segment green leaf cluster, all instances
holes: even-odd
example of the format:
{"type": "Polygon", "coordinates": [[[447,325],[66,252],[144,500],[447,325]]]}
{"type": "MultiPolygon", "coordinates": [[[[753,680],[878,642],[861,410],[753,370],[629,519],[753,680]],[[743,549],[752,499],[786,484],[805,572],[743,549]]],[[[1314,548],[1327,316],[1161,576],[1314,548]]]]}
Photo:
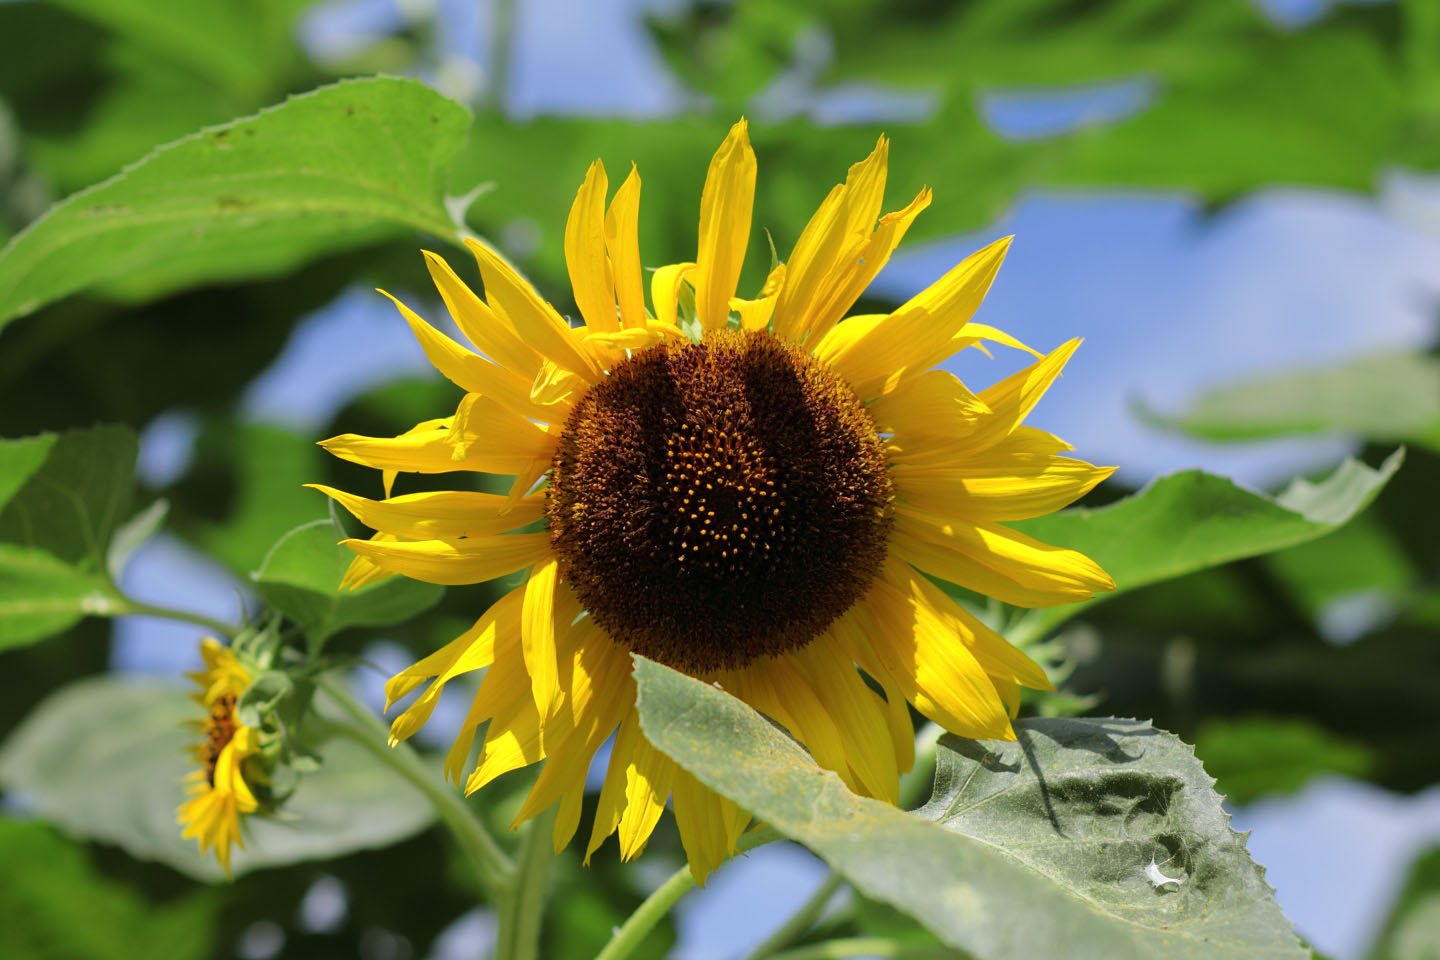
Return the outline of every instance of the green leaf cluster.
{"type": "MultiPolygon", "coordinates": [[[[67,0],[0,5],[0,354],[0,442],[0,704],[21,721],[0,745],[4,800],[64,829],[0,819],[0,852],[13,882],[0,889],[0,955],[119,956],[134,942],[177,958],[229,951],[243,919],[289,917],[320,859],[351,891],[350,935],[367,922],[406,932],[421,947],[474,900],[469,871],[426,830],[434,815],[415,788],[345,739],[287,745],[286,774],[312,765],[276,816],[254,820],[233,888],[174,891],[174,875],[218,879],[174,825],[197,707],[175,688],[103,676],[105,618],[148,611],[115,586],[135,547],[163,528],[241,575],[262,611],[247,624],[196,623],[196,630],[282,637],[291,657],[269,659],[240,706],[247,719],[288,730],[339,723],[336,703],[310,693],[319,670],[349,664],[386,639],[422,656],[467,627],[504,584],[450,593],[395,577],[349,593],[336,591],[350,556],[306,481],[359,489],[374,478],[320,457],[309,434],[239,419],[242,392],[279,354],[296,324],[351,283],[427,291],[416,246],[451,247],[473,232],[499,243],[565,313],[570,311],[561,226],[586,165],[600,155],[614,176],[635,160],[646,183],[640,231],[647,266],[690,258],[704,165],[735,115],[750,114],[761,166],[756,221],[787,251],[826,189],[886,131],[894,137],[888,207],[929,183],[939,192],[910,240],[947,236],[988,223],[1025,190],[1081,187],[1182,189],[1214,205],[1274,182],[1367,191],[1385,167],[1440,165],[1440,18],[1426,1],[1346,7],[1302,30],[1279,29],[1246,0],[874,4],[857,0],[681,5],[650,17],[650,34],[681,81],[713,109],[658,121],[546,116],[520,122],[484,104],[461,105],[413,79],[339,79],[343,67],[310,61],[293,40],[304,0],[67,0]],[[1039,138],[999,135],[985,119],[994,99],[1119,85],[1140,91],[1136,111],[1039,138]],[[193,465],[177,482],[136,488],[136,429],[176,409],[199,424],[193,465]],[[816,123],[823,101],[858,84],[922,105],[912,123],[816,123]]],[[[1156,726],[1133,720],[1024,717],[1015,744],[940,741],[932,801],[909,814],[852,795],[773,725],[725,694],[643,661],[637,667],[645,732],[693,775],[826,859],[855,895],[793,938],[805,947],[837,935],[872,952],[964,950],[978,956],[1304,956],[1220,805],[1297,789],[1318,773],[1341,773],[1408,790],[1434,782],[1437,596],[1440,382],[1432,355],[1388,354],[1218,389],[1157,423],[1220,442],[1338,431],[1372,444],[1329,475],[1270,496],[1196,470],[1158,479],[1143,491],[1017,525],[1027,533],[1095,556],[1119,584],[1103,603],[1035,612],[985,611],[1065,683],[1036,710],[1156,717],[1156,726]],[[1334,643],[1326,624],[1358,597],[1381,611],[1334,643]]],[[[545,956],[594,955],[640,900],[645,879],[602,854],[587,875],[569,858],[557,865],[545,956]]],[[[382,435],[454,406],[450,387],[428,380],[379,387],[338,414],[345,430],[382,435]]],[[[1430,859],[1420,861],[1374,956],[1423,956],[1436,917],[1430,859]]],[[[353,61],[410,69],[434,42],[423,17],[353,61]]],[[[517,773],[490,788],[474,808],[491,825],[508,825],[526,785],[517,773]]],[[[743,284],[757,288],[772,260],[756,238],[743,284]]],[[[661,956],[675,940],[666,920],[638,954],[661,956]]],[[[662,827],[649,858],[675,862],[676,836],[662,827]]]]}

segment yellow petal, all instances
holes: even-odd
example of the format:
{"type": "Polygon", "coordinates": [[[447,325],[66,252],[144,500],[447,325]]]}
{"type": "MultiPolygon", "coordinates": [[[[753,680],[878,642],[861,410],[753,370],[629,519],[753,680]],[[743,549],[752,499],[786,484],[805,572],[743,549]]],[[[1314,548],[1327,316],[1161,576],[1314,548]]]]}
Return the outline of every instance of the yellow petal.
{"type": "MultiPolygon", "coordinates": [[[[550,713],[559,693],[557,654],[556,650],[558,561],[553,554],[534,567],[526,584],[523,613],[521,623],[522,651],[537,709],[543,721],[550,713]]],[[[568,629],[568,620],[562,627],[568,629]]]]}
{"type": "MultiPolygon", "coordinates": [[[[355,555],[342,578],[339,589],[344,590],[355,590],[395,575],[379,567],[367,558],[355,555]]],[[[395,542],[398,538],[391,534],[376,532],[370,539],[381,542],[395,542]]]]}
{"type": "Polygon", "coordinates": [[[908,378],[929,370],[952,353],[951,338],[969,321],[991,285],[1012,239],[1007,236],[980,250],[952,269],[946,275],[886,317],[863,328],[847,330],[854,320],[838,324],[817,343],[813,353],[849,382],[861,398],[870,399],[892,391],[908,378]]]}
{"type": "Polygon", "coordinates": [[[478,241],[466,237],[465,244],[475,256],[484,281],[486,293],[492,306],[515,330],[521,339],[559,366],[583,377],[590,382],[597,382],[601,375],[592,358],[581,346],[579,338],[552,306],[541,298],[532,285],[496,252],[478,241]]]}
{"type": "Polygon", "coordinates": [[[727,829],[727,818],[722,807],[722,799],[684,770],[677,770],[673,787],[673,812],[690,870],[698,885],[702,887],[710,874],[736,851],[727,829]]]}
{"type": "Polygon", "coordinates": [[[835,772],[854,790],[861,793],[865,789],[851,771],[848,761],[848,746],[840,730],[804,674],[790,658],[780,657],[759,661],[738,672],[735,678],[741,698],[786,727],[810,752],[820,766],[835,772]]]}
{"type": "Polygon", "coordinates": [[[590,763],[595,753],[633,707],[635,698],[634,684],[630,676],[631,660],[624,650],[616,647],[587,617],[575,631],[563,660],[561,687],[567,692],[566,709],[545,725],[541,735],[547,751],[546,764],[515,820],[516,824],[530,818],[562,798],[567,791],[578,784],[582,791],[590,763]],[[556,732],[563,730],[563,736],[556,738],[556,732]]]}
{"type": "Polygon", "coordinates": [[[616,314],[614,290],[606,257],[605,236],[605,205],[608,183],[603,164],[598,158],[592,163],[571,207],[564,234],[564,254],[576,304],[589,328],[599,331],[619,330],[619,323],[616,314]]]}
{"type": "Polygon", "coordinates": [[[1043,607],[1090,599],[1095,593],[1114,589],[1113,580],[1092,560],[1077,551],[1047,545],[1017,531],[993,523],[938,520],[898,504],[891,548],[896,556],[937,577],[1016,606],[1043,607]]]}
{"type": "Polygon", "coordinates": [[[969,390],[959,378],[945,370],[931,370],[911,379],[904,385],[869,404],[867,408],[879,430],[913,437],[959,439],[973,434],[981,417],[991,412],[986,403],[969,390]]]}
{"type": "Polygon", "coordinates": [[[678,323],[678,304],[679,284],[692,275],[696,264],[687,262],[663,266],[656,270],[652,277],[651,284],[652,303],[657,321],[674,326],[678,323]]]}
{"type": "Polygon", "coordinates": [[[641,736],[633,708],[622,721],[612,748],[605,778],[597,802],[592,824],[592,828],[583,863],[588,866],[591,856],[617,828],[626,805],[627,772],[632,761],[636,738],[641,736]]]}
{"type": "Polygon", "coordinates": [[[954,734],[976,739],[1014,739],[1006,708],[988,677],[964,643],[958,643],[948,624],[934,617],[884,579],[876,579],[866,597],[837,621],[836,636],[856,644],[867,644],[888,680],[901,688],[919,711],[954,734]]]}
{"type": "MultiPolygon", "coordinates": [[[[554,448],[553,438],[543,427],[505,407],[492,398],[468,393],[459,404],[446,438],[451,447],[452,460],[469,464],[482,463],[494,464],[494,468],[485,471],[496,473],[517,473],[532,460],[541,458],[548,459],[554,448]]],[[[486,469],[471,465],[466,469],[486,469]]]]}
{"type": "MultiPolygon", "coordinates": [[[[1071,445],[1050,433],[1026,426],[1014,427],[1009,435],[992,445],[981,446],[973,439],[974,429],[961,436],[926,435],[920,431],[920,419],[916,418],[901,428],[891,428],[895,432],[885,440],[886,455],[892,466],[917,475],[927,469],[952,468],[964,465],[978,471],[998,472],[1004,464],[1052,459],[1056,454],[1073,450],[1071,445]]],[[[976,417],[976,429],[983,417],[976,417]]]]}
{"type": "Polygon", "coordinates": [[[636,166],[632,164],[631,170],[612,200],[605,219],[605,246],[609,257],[620,314],[624,327],[640,327],[646,324],[642,272],[638,236],[638,225],[641,182],[636,166]]]}
{"type": "Polygon", "coordinates": [[[636,727],[629,763],[625,771],[625,807],[619,823],[619,840],[622,860],[629,860],[639,855],[658,821],[671,790],[678,769],[669,758],[654,748],[638,729],[638,719],[632,710],[625,723],[636,727]]]}
{"type": "Polygon", "coordinates": [[[427,268],[436,287],[458,327],[478,350],[492,361],[525,379],[533,375],[542,358],[520,335],[509,322],[497,316],[454,272],[443,258],[429,251],[423,251],[427,268]]]}
{"type": "MultiPolygon", "coordinates": [[[[319,442],[322,447],[339,458],[378,469],[429,474],[468,470],[512,475],[526,468],[536,458],[548,458],[552,439],[540,428],[491,401],[484,401],[480,412],[490,411],[496,414],[496,430],[486,438],[498,442],[479,444],[468,442],[479,438],[467,433],[465,455],[457,460],[451,432],[454,417],[430,422],[430,426],[390,438],[379,438],[345,434],[319,442]]],[[[478,403],[469,394],[461,406],[478,403]]]]}
{"type": "Polygon", "coordinates": [[[523,597],[523,585],[508,592],[475,621],[469,629],[440,649],[390,678],[385,687],[387,712],[400,699],[429,679],[435,679],[422,698],[406,710],[404,714],[416,713],[415,717],[402,725],[398,717],[392,726],[391,737],[396,741],[406,739],[427,720],[445,684],[461,674],[490,666],[494,661],[498,637],[518,635],[520,610],[523,597]]]}
{"type": "Polygon", "coordinates": [[[445,377],[468,392],[480,394],[495,398],[520,415],[548,420],[554,418],[564,420],[570,410],[568,402],[557,415],[534,402],[528,395],[524,378],[467,349],[434,328],[388,292],[378,290],[395,304],[407,321],[430,362],[445,377]]]}
{"type": "Polygon", "coordinates": [[[466,795],[472,794],[504,774],[539,761],[545,756],[541,740],[539,719],[532,702],[527,698],[520,698],[523,702],[512,703],[504,712],[496,714],[490,722],[476,768],[467,779],[464,788],[466,795]]]}
{"type": "Polygon", "coordinates": [[[915,509],[941,518],[963,520],[1014,521],[1049,514],[1073,503],[1114,472],[1114,467],[1097,467],[1080,460],[1051,456],[1014,458],[1004,463],[969,462],[962,466],[908,466],[904,459],[893,458],[891,476],[897,496],[915,509]]]}
{"type": "Polygon", "coordinates": [[[732,298],[729,305],[731,309],[739,314],[742,329],[753,331],[764,330],[769,325],[787,270],[786,264],[780,263],[773,268],[766,281],[758,298],[751,300],[732,298]]]}
{"type": "Polygon", "coordinates": [[[993,680],[1001,680],[1039,690],[1054,690],[1053,686],[1043,668],[1025,654],[979,620],[928,580],[902,564],[886,564],[882,575],[895,589],[909,598],[910,603],[928,617],[943,623],[969,650],[983,671],[993,680]]]}
{"type": "Polygon", "coordinates": [[[914,219],[930,205],[932,192],[923,188],[908,205],[881,218],[878,226],[857,252],[845,261],[812,309],[808,330],[808,342],[819,342],[841,319],[874,279],[903,239],[914,219]]]}
{"type": "Polygon", "coordinates": [[[703,329],[707,331],[724,328],[729,318],[728,304],[735,291],[747,249],[752,215],[757,162],[749,141],[747,122],[742,119],[734,125],[711,161],[702,195],[696,265],[692,280],[696,293],[697,316],[703,329]]]}
{"type": "Polygon", "coordinates": [[[427,582],[446,585],[457,585],[483,582],[518,571],[544,558],[550,551],[549,533],[535,533],[477,537],[453,541],[438,540],[386,543],[369,540],[346,539],[341,543],[387,570],[427,582]]]}
{"type": "Polygon", "coordinates": [[[978,451],[1000,442],[1022,423],[1024,419],[1062,372],[1066,364],[1082,341],[1077,338],[1063,344],[1040,360],[983,391],[979,396],[994,413],[992,417],[982,418],[971,437],[973,448],[978,451]]]}
{"type": "Polygon", "coordinates": [[[882,136],[867,159],[851,166],[844,184],[833,189],[804,228],[789,259],[792,269],[791,278],[781,296],[777,310],[776,335],[789,339],[801,340],[812,329],[823,300],[840,284],[873,231],[882,204],[888,164],[888,140],[882,136]]]}
{"type": "Polygon", "coordinates": [[[545,500],[541,495],[529,496],[510,506],[503,496],[471,491],[445,491],[408,494],[380,501],[372,500],[319,484],[306,484],[335,500],[367,527],[414,540],[455,538],[503,533],[540,520],[544,516],[545,500]]]}
{"type": "Polygon", "coordinates": [[[953,336],[957,350],[984,341],[994,342],[1030,353],[1038,359],[1042,354],[1007,333],[989,325],[973,322],[969,322],[953,336]]]}
{"type": "Polygon", "coordinates": [[[790,655],[806,673],[821,705],[847,745],[847,762],[867,794],[893,804],[898,802],[898,778],[897,759],[888,729],[884,701],[863,682],[850,657],[829,637],[823,635],[790,655]]]}
{"type": "Polygon", "coordinates": [[[837,184],[823,200],[802,231],[787,261],[788,267],[786,281],[779,298],[780,311],[775,323],[775,335],[787,339],[800,339],[808,328],[809,309],[820,284],[830,272],[846,238],[842,223],[846,192],[845,186],[837,184]]]}

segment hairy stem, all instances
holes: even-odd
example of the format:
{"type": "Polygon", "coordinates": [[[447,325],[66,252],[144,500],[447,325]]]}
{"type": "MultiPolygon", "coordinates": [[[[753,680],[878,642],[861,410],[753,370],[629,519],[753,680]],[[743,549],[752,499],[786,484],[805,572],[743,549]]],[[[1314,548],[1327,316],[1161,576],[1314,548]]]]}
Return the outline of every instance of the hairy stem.
{"type": "Polygon", "coordinates": [[[345,736],[362,746],[423,793],[474,867],[479,882],[491,903],[501,903],[516,882],[516,868],[456,790],[425,763],[414,749],[404,742],[392,748],[388,744],[388,731],[380,720],[358,702],[333,677],[322,677],[318,685],[353,723],[338,723],[319,717],[321,724],[337,735],[345,736]]]}
{"type": "MultiPolygon", "coordinates": [[[[594,960],[622,960],[633,952],[676,902],[697,884],[687,864],[679,869],[645,899],[616,931],[594,960]]],[[[739,841],[738,848],[743,852],[780,838],[772,828],[766,827],[744,835],[739,841]]]]}
{"type": "Polygon", "coordinates": [[[910,810],[920,805],[930,797],[933,787],[935,771],[935,750],[939,739],[946,732],[937,724],[928,721],[917,733],[915,740],[915,763],[911,770],[900,778],[899,807],[904,810],[910,810]]]}
{"type": "Polygon", "coordinates": [[[242,631],[240,626],[226,623],[199,613],[140,602],[121,595],[119,605],[105,612],[111,616],[149,616],[191,623],[203,627],[213,633],[232,639],[242,631]]]}
{"type": "Polygon", "coordinates": [[[534,817],[524,828],[517,863],[518,874],[516,881],[499,903],[499,926],[494,957],[498,960],[535,960],[538,956],[541,925],[546,898],[548,872],[552,859],[552,830],[557,812],[557,805],[534,817]]]}
{"type": "Polygon", "coordinates": [[[874,937],[858,937],[833,940],[799,947],[779,954],[772,955],[771,960],[831,960],[859,956],[887,958],[887,960],[965,960],[968,954],[943,946],[905,943],[888,938],[874,937]]]}
{"type": "Polygon", "coordinates": [[[834,895],[844,884],[844,879],[831,871],[820,886],[785,922],[750,953],[748,960],[758,960],[771,956],[811,930],[824,912],[834,895]]]}

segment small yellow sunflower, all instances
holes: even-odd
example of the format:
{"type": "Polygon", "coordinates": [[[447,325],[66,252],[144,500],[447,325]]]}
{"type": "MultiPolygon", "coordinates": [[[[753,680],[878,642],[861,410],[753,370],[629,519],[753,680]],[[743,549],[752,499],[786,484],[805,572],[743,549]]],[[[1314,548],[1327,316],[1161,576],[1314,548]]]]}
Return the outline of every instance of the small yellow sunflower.
{"type": "Polygon", "coordinates": [[[244,774],[245,761],[259,752],[258,732],[238,721],[235,702],[250,686],[252,677],[230,649],[207,637],[200,646],[206,669],[188,675],[201,689],[192,699],[205,707],[209,714],[197,724],[204,735],[194,752],[201,767],[187,776],[189,798],[177,810],[177,822],[184,827],[183,837],[196,837],[201,854],[211,849],[228,875],[232,847],[244,848],[240,817],[255,812],[259,804],[244,774]]]}
{"type": "Polygon", "coordinates": [[[1010,738],[1021,686],[1050,689],[1043,670],[933,585],[926,573],[1021,607],[1081,601],[1114,584],[1087,556],[1039,543],[1003,524],[1057,510],[1087,492],[1112,471],[1060,455],[1069,445],[1022,422],[1078,345],[1074,340],[978,395],[936,364],[985,340],[1029,350],[1003,332],[970,321],[1006,253],[1008,238],[985,247],[891,314],[844,317],[931,198],[925,189],[901,210],[880,216],[889,148],[885,138],[828,196],[755,300],[734,297],[751,229],[756,160],[741,120],[714,155],[702,194],[696,260],[655,269],[646,312],[637,231],[640,180],[634,168],[608,204],[605,168],[596,160],[579,190],[566,225],[563,250],[583,324],[573,328],[491,247],[470,241],[487,293],[483,301],[436,254],[425,254],[433,282],[472,349],[451,340],[396,300],[432,363],[466,393],[453,416],[423,422],[396,438],[341,435],[322,443],[333,455],[384,471],[385,500],[318,487],[377,533],[346,542],[357,555],[345,580],[352,587],[395,572],[437,584],[471,584],[529,569],[528,579],[491,606],[465,634],[388,681],[389,704],[431,682],[391,726],[397,743],[425,724],[445,684],[463,673],[489,668],[445,766],[458,784],[481,725],[485,736],[467,793],[521,766],[546,761],[516,823],[559,803],[553,838],[557,852],[577,831],[587,769],[596,750],[615,735],[586,858],[618,829],[622,857],[638,854],[670,799],[692,870],[700,881],[732,852],[750,817],[653,749],[638,727],[630,652],[719,685],[780,723],[855,791],[895,802],[899,775],[914,762],[909,704],[950,731],[971,738],[1010,738]],[[509,496],[457,491],[390,495],[398,472],[513,474],[509,496]]]}

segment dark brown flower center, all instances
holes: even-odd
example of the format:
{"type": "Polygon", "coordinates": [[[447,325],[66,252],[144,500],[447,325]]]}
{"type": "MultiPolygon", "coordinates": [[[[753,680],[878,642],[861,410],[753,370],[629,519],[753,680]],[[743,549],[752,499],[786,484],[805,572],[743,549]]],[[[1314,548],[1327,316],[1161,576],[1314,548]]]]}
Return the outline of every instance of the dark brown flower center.
{"type": "Polygon", "coordinates": [[[547,505],[550,533],[565,576],[598,624],[618,641],[645,656],[695,675],[800,648],[822,632],[866,591],[884,560],[891,521],[891,489],[883,449],[871,419],[850,388],[817,359],[765,333],[721,332],[696,343],[652,347],[622,362],[578,403],[564,429],[555,458],[547,505]]]}
{"type": "Polygon", "coordinates": [[[236,724],[234,711],[236,698],[234,694],[223,694],[211,707],[210,714],[205,723],[205,733],[204,754],[207,782],[213,787],[217,762],[222,751],[232,740],[236,732],[236,724]]]}

